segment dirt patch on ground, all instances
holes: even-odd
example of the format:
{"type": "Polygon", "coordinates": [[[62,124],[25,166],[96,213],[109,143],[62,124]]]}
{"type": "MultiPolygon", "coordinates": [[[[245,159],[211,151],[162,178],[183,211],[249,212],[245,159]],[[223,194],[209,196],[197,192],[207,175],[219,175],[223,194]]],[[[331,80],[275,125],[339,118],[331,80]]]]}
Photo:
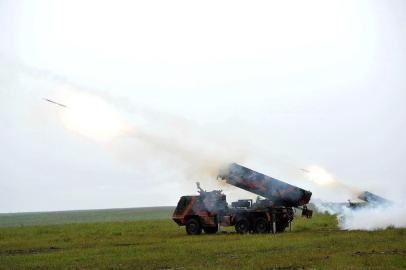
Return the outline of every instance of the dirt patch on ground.
{"type": "Polygon", "coordinates": [[[141,244],[135,243],[118,243],[113,245],[114,246],[124,247],[129,246],[136,246],[141,244]]]}
{"type": "Polygon", "coordinates": [[[401,250],[393,249],[395,250],[377,251],[374,250],[370,251],[357,251],[352,254],[352,256],[362,256],[379,255],[404,255],[406,254],[406,250],[401,250]]]}
{"type": "Polygon", "coordinates": [[[266,270],[301,270],[305,269],[304,266],[300,267],[301,266],[281,266],[279,267],[269,268],[266,270]]]}
{"type": "Polygon", "coordinates": [[[42,247],[38,248],[26,249],[27,250],[22,249],[8,250],[0,251],[0,256],[9,256],[26,255],[30,255],[42,253],[47,253],[60,251],[62,249],[57,247],[52,246],[50,247],[42,247]]]}

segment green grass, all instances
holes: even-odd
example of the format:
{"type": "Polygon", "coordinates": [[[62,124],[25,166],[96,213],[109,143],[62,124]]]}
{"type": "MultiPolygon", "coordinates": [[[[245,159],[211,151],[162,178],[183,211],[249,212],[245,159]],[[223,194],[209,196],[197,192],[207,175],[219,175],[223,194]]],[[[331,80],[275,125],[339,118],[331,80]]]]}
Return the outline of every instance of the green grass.
{"type": "Polygon", "coordinates": [[[112,209],[90,210],[69,211],[47,212],[9,213],[11,214],[0,214],[0,227],[26,226],[41,225],[75,223],[107,222],[118,221],[131,221],[146,220],[165,219],[169,219],[173,213],[174,207],[146,207],[144,208],[134,208],[112,209]]]}
{"type": "MultiPolygon", "coordinates": [[[[341,231],[337,229],[335,216],[316,214],[309,220],[300,218],[296,219],[291,232],[274,235],[240,235],[232,233],[220,233],[213,235],[187,236],[183,227],[179,227],[170,220],[148,220],[83,224],[71,224],[0,228],[0,269],[170,269],[406,269],[406,229],[390,229],[371,232],[363,231],[341,231]]],[[[226,231],[232,231],[232,227],[226,231]]]]}

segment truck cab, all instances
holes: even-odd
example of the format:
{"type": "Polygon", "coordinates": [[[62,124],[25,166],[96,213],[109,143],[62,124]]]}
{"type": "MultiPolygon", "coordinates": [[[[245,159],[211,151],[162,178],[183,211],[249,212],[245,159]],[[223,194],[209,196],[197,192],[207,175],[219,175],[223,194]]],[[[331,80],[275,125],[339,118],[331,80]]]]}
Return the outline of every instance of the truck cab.
{"type": "Polygon", "coordinates": [[[227,204],[225,195],[220,197],[216,196],[212,196],[208,200],[207,196],[197,195],[190,196],[182,196],[179,201],[173,215],[172,219],[180,226],[186,226],[186,232],[191,235],[201,234],[202,230],[207,234],[217,233],[220,220],[220,213],[226,213],[227,209],[227,204]]]}

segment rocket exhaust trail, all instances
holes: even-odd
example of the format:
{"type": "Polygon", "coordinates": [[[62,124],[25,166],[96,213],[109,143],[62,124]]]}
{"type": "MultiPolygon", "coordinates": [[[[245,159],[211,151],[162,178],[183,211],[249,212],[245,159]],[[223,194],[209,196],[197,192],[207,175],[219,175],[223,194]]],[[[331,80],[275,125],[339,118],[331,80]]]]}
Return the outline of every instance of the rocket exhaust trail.
{"type": "Polygon", "coordinates": [[[44,100],[57,105],[62,107],[67,108],[67,106],[65,105],[54,101],[46,98],[43,98],[44,100]]]}

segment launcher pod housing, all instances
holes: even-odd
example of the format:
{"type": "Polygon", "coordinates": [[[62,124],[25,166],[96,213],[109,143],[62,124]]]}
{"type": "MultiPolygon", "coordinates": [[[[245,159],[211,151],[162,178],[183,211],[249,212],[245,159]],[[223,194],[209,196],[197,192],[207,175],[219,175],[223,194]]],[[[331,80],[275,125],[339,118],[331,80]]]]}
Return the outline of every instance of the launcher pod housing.
{"type": "Polygon", "coordinates": [[[203,190],[197,182],[199,195],[185,196],[181,197],[173,214],[173,219],[178,225],[186,227],[186,232],[191,235],[200,234],[204,231],[209,234],[217,232],[220,226],[234,226],[237,233],[247,233],[251,232],[256,233],[283,232],[287,227],[291,228],[291,223],[294,217],[293,207],[298,208],[302,210],[302,216],[311,217],[313,212],[305,206],[310,200],[312,193],[291,185],[284,182],[257,172],[237,164],[233,163],[220,171],[218,178],[226,181],[226,183],[230,184],[263,197],[263,199],[258,198],[255,203],[253,200],[239,200],[228,205],[225,194],[220,190],[208,191],[203,190]]]}
{"type": "Polygon", "coordinates": [[[312,193],[287,183],[234,163],[221,170],[218,177],[226,181],[227,183],[266,198],[270,204],[277,206],[294,207],[299,207],[307,204],[310,200],[312,193]]]}

